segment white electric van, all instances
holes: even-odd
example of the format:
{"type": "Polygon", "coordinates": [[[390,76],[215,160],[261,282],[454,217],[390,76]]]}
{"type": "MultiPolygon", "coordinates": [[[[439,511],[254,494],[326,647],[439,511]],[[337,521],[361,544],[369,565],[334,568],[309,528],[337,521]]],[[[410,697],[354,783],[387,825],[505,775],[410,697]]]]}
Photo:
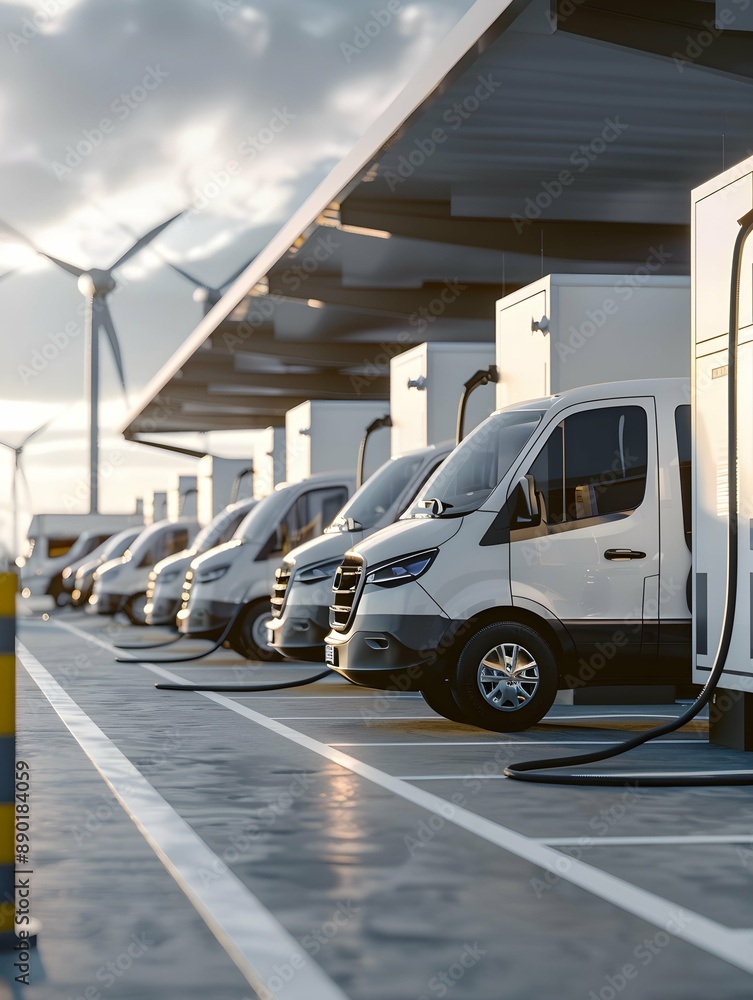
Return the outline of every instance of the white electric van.
{"type": "Polygon", "coordinates": [[[144,528],[143,526],[128,528],[114,535],[85,557],[63,569],[62,578],[63,587],[70,592],[73,605],[77,607],[86,604],[92,592],[94,575],[97,568],[106,562],[122,556],[144,528]]]}
{"type": "Polygon", "coordinates": [[[335,578],[326,660],[337,672],[355,683],[377,688],[421,691],[430,706],[447,717],[497,731],[523,730],[539,721],[551,707],[558,688],[595,684],[662,684],[691,682],[691,619],[687,594],[691,562],[690,433],[689,385],[686,379],[656,379],[593,385],[498,410],[469,435],[428,482],[415,505],[398,522],[379,531],[347,552],[335,578]]]}
{"type": "Polygon", "coordinates": [[[289,552],[276,572],[271,604],[273,617],[268,623],[271,647],[288,658],[319,662],[324,660],[324,639],[329,629],[329,607],[332,597],[332,583],[343,556],[348,549],[383,526],[391,523],[405,511],[423,484],[451,452],[455,444],[445,444],[412,451],[388,460],[363,485],[340,511],[322,536],[305,543],[289,552]]]}
{"type": "Polygon", "coordinates": [[[58,605],[67,604],[69,599],[63,584],[62,575],[64,570],[69,563],[85,557],[91,553],[109,537],[110,533],[106,528],[95,528],[67,538],[63,533],[35,538],[30,533],[30,542],[27,556],[17,560],[21,570],[21,593],[24,598],[50,595],[58,605]]]}
{"type": "Polygon", "coordinates": [[[92,595],[89,599],[89,608],[99,614],[112,615],[122,611],[135,624],[144,624],[144,607],[150,569],[160,560],[189,546],[199,529],[198,522],[186,518],[175,520],[161,520],[144,529],[121,558],[111,560],[101,565],[95,572],[92,595]]]}
{"type": "Polygon", "coordinates": [[[20,570],[20,585],[22,598],[52,597],[56,603],[68,603],[69,598],[62,584],[62,572],[70,564],[91,553],[105,540],[129,526],[138,527],[144,521],[140,514],[91,514],[42,513],[33,515],[28,530],[28,536],[25,550],[15,561],[20,570]]]}
{"type": "Polygon", "coordinates": [[[174,625],[176,616],[181,606],[186,572],[194,558],[231,539],[241,523],[257,501],[253,499],[245,499],[229,505],[219,512],[196,536],[191,546],[158,562],[149,574],[144,611],[146,623],[152,625],[174,625]]]}
{"type": "Polygon", "coordinates": [[[270,614],[270,596],[274,582],[274,573],[284,555],[303,542],[322,534],[354,490],[354,477],[344,473],[322,473],[293,484],[281,484],[270,495],[259,501],[242,522],[232,540],[194,559],[186,576],[183,606],[176,617],[180,632],[214,638],[219,636],[234,616],[239,615],[228,641],[239,652],[248,658],[269,659],[276,654],[269,648],[266,624],[270,614]]]}

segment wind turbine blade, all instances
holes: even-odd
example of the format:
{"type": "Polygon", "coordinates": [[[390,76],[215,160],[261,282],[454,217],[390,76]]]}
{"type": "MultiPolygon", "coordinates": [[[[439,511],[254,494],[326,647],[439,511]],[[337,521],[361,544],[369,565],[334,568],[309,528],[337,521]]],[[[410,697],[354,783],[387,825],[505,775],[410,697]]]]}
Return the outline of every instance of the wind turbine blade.
{"type": "Polygon", "coordinates": [[[96,317],[99,327],[104,329],[110,345],[120,382],[125,393],[126,389],[125,377],[123,363],[118,340],[109,308],[106,299],[99,299],[97,302],[97,313],[96,317]]]}
{"type": "Polygon", "coordinates": [[[1,220],[0,221],[0,234],[4,234],[11,237],[15,240],[32,249],[38,253],[38,248],[25,236],[13,227],[1,220]]]}
{"type": "MultiPolygon", "coordinates": [[[[31,249],[35,252],[51,261],[70,273],[77,277],[84,273],[84,269],[79,268],[67,262],[65,262],[41,250],[30,240],[10,225],[0,220],[0,234],[5,234],[20,242],[31,249]]],[[[0,280],[13,272],[5,273],[0,280]]]]}
{"type": "Polygon", "coordinates": [[[21,442],[18,446],[18,450],[20,451],[32,440],[39,435],[41,435],[53,422],[55,418],[52,418],[40,426],[30,432],[21,442]]]}
{"type": "Polygon", "coordinates": [[[225,289],[235,281],[255,259],[257,255],[255,255],[247,261],[230,277],[220,286],[219,290],[221,291],[225,289]]]}
{"type": "Polygon", "coordinates": [[[43,251],[37,249],[37,253],[49,260],[76,277],[78,277],[85,273],[85,269],[76,266],[67,262],[61,260],[43,251]]]}
{"type": "Polygon", "coordinates": [[[203,288],[209,291],[213,290],[206,284],[171,262],[167,261],[168,266],[186,279],[191,283],[198,288],[203,288]]]}
{"type": "Polygon", "coordinates": [[[112,271],[120,266],[142,249],[162,232],[168,226],[184,213],[180,212],[175,215],[148,232],[133,244],[108,270],[112,271]]]}

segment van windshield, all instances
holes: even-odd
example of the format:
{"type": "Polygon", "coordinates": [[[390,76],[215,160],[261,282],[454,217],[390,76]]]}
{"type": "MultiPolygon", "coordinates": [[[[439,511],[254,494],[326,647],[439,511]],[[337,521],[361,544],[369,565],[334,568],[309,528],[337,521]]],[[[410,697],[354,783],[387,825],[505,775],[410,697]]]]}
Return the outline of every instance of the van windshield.
{"type": "Polygon", "coordinates": [[[247,541],[253,539],[259,530],[260,525],[266,526],[268,512],[276,509],[278,505],[284,505],[284,501],[280,500],[281,493],[285,491],[278,489],[257,502],[244,517],[232,535],[232,539],[247,541]]]}
{"type": "Polygon", "coordinates": [[[224,509],[216,515],[214,519],[199,532],[194,541],[192,548],[195,552],[201,554],[229,540],[249,512],[253,505],[253,501],[243,504],[239,504],[231,509],[224,509]]]}
{"type": "Polygon", "coordinates": [[[424,460],[424,453],[419,453],[391,459],[384,464],[366,481],[341,510],[328,529],[327,533],[347,530],[348,519],[352,519],[357,529],[372,529],[393,505],[416,475],[424,460]]]}
{"type": "Polygon", "coordinates": [[[521,408],[502,411],[492,415],[474,429],[427,482],[406,517],[426,516],[431,513],[422,503],[429,500],[439,500],[442,506],[441,516],[452,516],[478,510],[498,485],[530,438],[546,411],[538,408],[521,408]]]}

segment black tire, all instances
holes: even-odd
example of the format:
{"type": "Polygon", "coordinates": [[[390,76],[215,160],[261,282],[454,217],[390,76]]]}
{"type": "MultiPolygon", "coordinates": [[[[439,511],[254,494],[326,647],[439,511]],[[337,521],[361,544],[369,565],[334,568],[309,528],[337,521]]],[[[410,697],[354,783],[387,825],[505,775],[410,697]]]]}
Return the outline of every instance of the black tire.
{"type": "Polygon", "coordinates": [[[125,615],[130,623],[135,626],[146,626],[146,621],[143,609],[146,602],[146,593],[132,595],[128,598],[123,607],[122,611],[125,615]]]}
{"type": "Polygon", "coordinates": [[[421,695],[428,706],[436,713],[453,722],[470,725],[472,724],[455,700],[450,684],[445,681],[436,684],[426,689],[421,689],[421,695]]]}
{"type": "Polygon", "coordinates": [[[283,656],[266,643],[262,644],[261,633],[263,623],[272,617],[269,600],[262,599],[249,604],[240,615],[228,638],[228,642],[231,648],[247,659],[265,662],[281,661],[283,656]]]}
{"type": "Polygon", "coordinates": [[[470,724],[496,732],[513,732],[525,730],[539,722],[552,707],[558,688],[558,673],[554,655],[548,642],[534,628],[518,623],[511,622],[489,625],[480,629],[465,645],[460,654],[452,683],[453,695],[470,724]],[[508,683],[507,676],[518,679],[508,683]],[[499,663],[498,669],[489,663],[499,663]]]}
{"type": "Polygon", "coordinates": [[[63,586],[61,577],[57,576],[52,582],[49,588],[48,593],[52,596],[57,607],[63,607],[70,603],[70,596],[63,586]]]}

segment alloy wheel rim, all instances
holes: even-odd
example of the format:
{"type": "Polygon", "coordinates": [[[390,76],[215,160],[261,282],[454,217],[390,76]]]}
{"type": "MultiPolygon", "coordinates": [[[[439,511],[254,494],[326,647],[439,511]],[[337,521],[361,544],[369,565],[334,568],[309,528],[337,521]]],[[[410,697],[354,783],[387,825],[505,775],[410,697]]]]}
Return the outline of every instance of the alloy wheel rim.
{"type": "Polygon", "coordinates": [[[491,648],[481,660],[477,674],[478,689],[486,702],[497,711],[508,712],[518,711],[530,702],[537,692],[540,682],[540,673],[538,664],[534,656],[522,645],[515,643],[502,643],[491,648]]]}
{"type": "Polygon", "coordinates": [[[271,612],[259,614],[254,620],[251,629],[252,638],[255,644],[262,650],[267,649],[269,645],[268,640],[268,631],[264,624],[271,616],[271,612]]]}

